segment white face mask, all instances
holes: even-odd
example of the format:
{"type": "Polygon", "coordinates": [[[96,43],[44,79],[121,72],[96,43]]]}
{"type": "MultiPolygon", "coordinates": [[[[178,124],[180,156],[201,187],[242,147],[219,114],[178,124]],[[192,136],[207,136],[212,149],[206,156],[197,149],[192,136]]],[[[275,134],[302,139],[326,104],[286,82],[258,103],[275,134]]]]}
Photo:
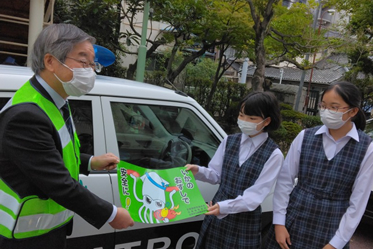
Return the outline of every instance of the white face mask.
{"type": "Polygon", "coordinates": [[[91,91],[94,86],[96,75],[92,68],[74,68],[72,69],[63,63],[60,63],[69,69],[73,72],[73,77],[70,81],[66,82],[62,81],[55,73],[54,75],[62,84],[65,91],[69,96],[80,96],[86,94],[91,91]]]}
{"type": "Polygon", "coordinates": [[[332,113],[328,110],[324,109],[326,110],[320,110],[320,115],[322,123],[328,128],[331,129],[338,129],[344,125],[350,118],[350,117],[345,121],[343,121],[342,116],[346,113],[350,111],[352,109],[350,109],[345,112],[340,112],[332,113]]]}
{"type": "Polygon", "coordinates": [[[254,123],[246,121],[239,119],[238,118],[237,123],[242,133],[247,134],[245,135],[251,136],[255,135],[262,131],[265,126],[262,127],[258,132],[257,127],[257,126],[265,121],[265,119],[262,121],[258,123],[254,123]]]}

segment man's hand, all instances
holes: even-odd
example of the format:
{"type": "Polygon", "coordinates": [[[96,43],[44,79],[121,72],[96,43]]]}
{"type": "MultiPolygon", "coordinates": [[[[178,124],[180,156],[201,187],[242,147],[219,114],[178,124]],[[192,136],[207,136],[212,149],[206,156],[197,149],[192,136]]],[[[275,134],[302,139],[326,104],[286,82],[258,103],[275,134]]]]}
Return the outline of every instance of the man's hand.
{"type": "Polygon", "coordinates": [[[91,162],[91,169],[94,170],[112,170],[116,168],[118,163],[119,163],[119,158],[113,154],[112,153],[108,153],[100,156],[96,156],[92,157],[91,162]]]}
{"type": "Polygon", "coordinates": [[[185,166],[187,171],[190,170],[193,174],[194,176],[197,172],[198,174],[199,168],[197,165],[190,164],[188,164],[185,166]]]}
{"type": "Polygon", "coordinates": [[[134,222],[127,210],[123,208],[119,207],[117,209],[117,213],[113,221],[109,223],[114,229],[124,229],[134,225],[134,222]]]}
{"type": "Polygon", "coordinates": [[[290,236],[285,226],[283,225],[275,225],[275,234],[276,240],[279,245],[281,248],[282,249],[289,249],[289,246],[287,245],[291,245],[290,236]]]}

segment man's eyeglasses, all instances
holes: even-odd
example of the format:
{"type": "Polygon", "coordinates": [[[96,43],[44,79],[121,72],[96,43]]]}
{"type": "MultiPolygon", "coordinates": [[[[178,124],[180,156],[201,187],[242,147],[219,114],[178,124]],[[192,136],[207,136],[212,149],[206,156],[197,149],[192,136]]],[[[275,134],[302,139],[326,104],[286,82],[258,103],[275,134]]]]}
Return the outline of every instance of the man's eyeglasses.
{"type": "Polygon", "coordinates": [[[320,111],[328,110],[331,113],[337,113],[338,111],[339,110],[348,109],[351,107],[326,107],[325,105],[321,104],[318,105],[320,111]]]}
{"type": "Polygon", "coordinates": [[[66,58],[74,60],[82,64],[83,66],[83,68],[87,69],[91,68],[98,73],[101,72],[102,68],[102,66],[99,62],[95,62],[91,63],[90,62],[77,59],[70,57],[66,57],[66,58]]]}

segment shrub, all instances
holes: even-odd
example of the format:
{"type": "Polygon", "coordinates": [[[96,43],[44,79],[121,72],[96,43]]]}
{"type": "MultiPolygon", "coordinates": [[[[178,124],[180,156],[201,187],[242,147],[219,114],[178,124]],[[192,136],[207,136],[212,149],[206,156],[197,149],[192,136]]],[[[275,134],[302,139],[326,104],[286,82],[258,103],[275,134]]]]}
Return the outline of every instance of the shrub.
{"type": "Polygon", "coordinates": [[[284,109],[286,110],[281,110],[281,114],[283,121],[287,121],[296,123],[301,124],[301,120],[308,115],[292,110],[288,110],[284,109]]]}
{"type": "Polygon", "coordinates": [[[301,121],[303,128],[309,128],[314,127],[319,125],[323,125],[322,124],[320,117],[316,116],[312,116],[304,115],[306,116],[302,117],[301,121]]]}
{"type": "Polygon", "coordinates": [[[292,106],[288,104],[282,103],[280,103],[280,109],[283,110],[293,110],[292,106]]]}
{"type": "Polygon", "coordinates": [[[299,125],[295,123],[286,121],[283,121],[279,129],[270,133],[270,137],[278,144],[281,150],[284,154],[286,154],[292,142],[302,129],[303,128],[299,125]]]}

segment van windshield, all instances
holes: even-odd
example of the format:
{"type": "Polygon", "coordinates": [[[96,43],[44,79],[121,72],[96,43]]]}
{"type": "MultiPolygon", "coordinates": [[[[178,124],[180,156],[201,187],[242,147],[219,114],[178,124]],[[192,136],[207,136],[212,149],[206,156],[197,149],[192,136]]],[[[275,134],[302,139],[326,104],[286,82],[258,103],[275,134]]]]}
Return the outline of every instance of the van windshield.
{"type": "Polygon", "coordinates": [[[214,154],[219,144],[219,140],[200,118],[192,111],[186,108],[169,106],[133,104],[116,102],[112,102],[111,105],[118,144],[121,160],[129,162],[144,167],[158,169],[184,166],[186,164],[191,163],[206,166],[214,154]]]}

